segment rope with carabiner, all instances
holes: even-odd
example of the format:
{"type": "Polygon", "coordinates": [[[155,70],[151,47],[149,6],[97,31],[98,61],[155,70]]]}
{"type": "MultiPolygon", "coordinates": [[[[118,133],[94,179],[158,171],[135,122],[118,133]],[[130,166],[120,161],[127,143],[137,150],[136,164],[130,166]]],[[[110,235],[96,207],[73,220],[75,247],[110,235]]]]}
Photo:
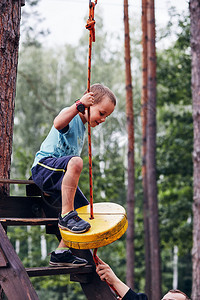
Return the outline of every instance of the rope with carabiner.
{"type": "MultiPolygon", "coordinates": [[[[91,64],[92,46],[92,42],[95,42],[95,29],[94,10],[96,3],[97,5],[97,0],[95,2],[89,1],[89,17],[87,21],[87,23],[85,27],[89,30],[89,45],[88,64],[88,73],[87,90],[88,94],[90,91],[91,69],[91,64]]],[[[91,140],[91,135],[90,116],[90,106],[88,109],[88,145],[89,165],[89,174],[90,194],[90,219],[94,219],[93,208],[93,190],[92,171],[92,159],[91,140]]]]}

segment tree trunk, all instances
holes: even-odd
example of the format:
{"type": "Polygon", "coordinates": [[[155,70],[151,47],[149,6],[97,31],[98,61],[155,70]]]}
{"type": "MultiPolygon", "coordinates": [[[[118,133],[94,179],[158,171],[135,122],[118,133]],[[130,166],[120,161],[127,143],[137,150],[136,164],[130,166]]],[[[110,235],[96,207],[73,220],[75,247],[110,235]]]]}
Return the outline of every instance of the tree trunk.
{"type": "Polygon", "coordinates": [[[147,138],[146,134],[147,122],[147,103],[148,99],[147,94],[147,0],[142,0],[142,50],[143,48],[142,57],[142,90],[141,105],[142,111],[141,109],[142,129],[142,171],[143,193],[143,204],[144,226],[144,230],[145,252],[145,292],[150,298],[151,292],[151,286],[150,265],[150,261],[149,256],[150,258],[149,231],[149,218],[148,201],[147,182],[146,159],[146,142],[147,138]]]}
{"type": "Polygon", "coordinates": [[[178,287],[178,246],[175,245],[173,251],[173,283],[172,285],[173,289],[177,289],[178,287]]]}
{"type": "Polygon", "coordinates": [[[148,60],[148,97],[147,120],[147,172],[148,198],[149,220],[150,251],[151,279],[151,300],[161,300],[161,281],[160,258],[159,235],[158,208],[157,193],[156,170],[156,59],[155,36],[155,25],[154,4],[154,0],[147,0],[147,28],[148,40],[147,44],[148,60]]]}
{"type": "Polygon", "coordinates": [[[200,299],[200,180],[199,182],[200,174],[200,69],[199,65],[200,61],[200,4],[199,0],[190,0],[191,32],[191,43],[192,65],[192,88],[193,110],[194,141],[193,154],[193,241],[192,258],[193,268],[192,299],[196,300],[200,299]]]}
{"type": "MultiPolygon", "coordinates": [[[[14,114],[14,103],[16,88],[16,80],[18,57],[18,52],[20,32],[21,4],[21,0],[16,1],[8,0],[1,0],[0,5],[0,142],[0,178],[9,178],[10,176],[11,157],[12,149],[13,128],[14,114]]],[[[1,184],[0,187],[0,193],[8,195],[9,193],[9,187],[6,183],[5,185],[1,184]]]]}
{"type": "Polygon", "coordinates": [[[128,5],[128,0],[124,0],[124,16],[125,50],[125,67],[126,73],[125,71],[126,81],[126,112],[127,120],[128,142],[128,178],[127,201],[127,213],[129,226],[128,227],[126,240],[127,262],[127,275],[126,279],[127,285],[133,289],[134,287],[134,125],[133,102],[132,84],[131,67],[130,42],[129,28],[128,5]]]}

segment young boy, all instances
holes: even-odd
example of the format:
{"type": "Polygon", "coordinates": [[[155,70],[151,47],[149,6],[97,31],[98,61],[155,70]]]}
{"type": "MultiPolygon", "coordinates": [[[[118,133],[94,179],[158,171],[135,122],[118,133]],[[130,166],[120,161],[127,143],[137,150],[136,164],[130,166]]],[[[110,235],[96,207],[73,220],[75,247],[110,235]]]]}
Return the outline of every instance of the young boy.
{"type": "MultiPolygon", "coordinates": [[[[62,211],[58,218],[58,226],[63,229],[68,230],[74,233],[83,233],[90,229],[90,224],[79,217],[75,209],[88,204],[88,201],[78,187],[78,182],[83,166],[83,162],[80,156],[83,146],[85,131],[85,125],[88,120],[88,107],[90,107],[90,123],[91,127],[95,127],[104,122],[109,115],[113,112],[116,104],[116,100],[115,96],[109,88],[99,84],[92,85],[89,93],[85,93],[81,99],[76,101],[72,106],[63,109],[58,116],[54,119],[54,123],[48,135],[42,144],[39,151],[36,154],[32,169],[32,177],[34,181],[44,193],[46,193],[55,199],[59,199],[62,204],[62,211]]],[[[82,266],[88,262],[73,255],[71,251],[67,249],[62,239],[56,251],[51,253],[50,265],[61,266],[82,266]]]]}

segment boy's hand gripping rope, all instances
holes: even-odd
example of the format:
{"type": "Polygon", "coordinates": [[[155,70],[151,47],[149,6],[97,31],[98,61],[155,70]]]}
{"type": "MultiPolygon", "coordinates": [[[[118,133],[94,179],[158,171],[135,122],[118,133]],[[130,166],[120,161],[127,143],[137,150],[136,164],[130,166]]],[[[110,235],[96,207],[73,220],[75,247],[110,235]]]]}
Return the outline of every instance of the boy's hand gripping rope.
{"type": "MultiPolygon", "coordinates": [[[[88,65],[88,73],[87,90],[88,94],[90,92],[90,88],[91,70],[91,62],[92,46],[92,42],[95,42],[95,29],[94,10],[96,3],[97,5],[97,0],[95,2],[89,1],[89,17],[87,21],[87,23],[85,27],[89,30],[89,46],[88,65]]],[[[89,165],[89,174],[90,194],[90,218],[93,219],[94,219],[93,208],[93,191],[92,172],[92,160],[91,141],[91,136],[90,117],[90,106],[88,109],[88,145],[89,165]]]]}

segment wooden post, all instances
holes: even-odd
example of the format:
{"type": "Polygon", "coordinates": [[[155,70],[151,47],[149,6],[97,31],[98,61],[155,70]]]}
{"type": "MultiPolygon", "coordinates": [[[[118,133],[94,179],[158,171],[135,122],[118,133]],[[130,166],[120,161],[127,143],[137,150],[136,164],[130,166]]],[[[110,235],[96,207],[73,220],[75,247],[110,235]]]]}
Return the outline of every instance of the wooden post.
{"type": "MultiPolygon", "coordinates": [[[[80,280],[78,280],[78,276],[77,274],[75,278],[76,280],[74,281],[79,281],[84,292],[88,300],[103,300],[101,299],[110,300],[116,300],[115,296],[106,282],[100,280],[100,278],[96,272],[95,271],[92,275],[91,281],[88,283],[83,283],[80,277],[80,280]]],[[[93,260],[93,256],[91,250],[81,250],[71,249],[74,254],[80,257],[87,259],[87,260],[91,266],[92,264],[95,268],[95,264],[93,260]]],[[[73,280],[73,276],[70,276],[71,280],[73,280]]]]}
{"type": "Polygon", "coordinates": [[[0,273],[0,284],[8,299],[9,300],[39,300],[39,299],[30,281],[26,271],[21,262],[7,236],[1,224],[0,225],[0,242],[1,254],[1,258],[0,273]]]}

